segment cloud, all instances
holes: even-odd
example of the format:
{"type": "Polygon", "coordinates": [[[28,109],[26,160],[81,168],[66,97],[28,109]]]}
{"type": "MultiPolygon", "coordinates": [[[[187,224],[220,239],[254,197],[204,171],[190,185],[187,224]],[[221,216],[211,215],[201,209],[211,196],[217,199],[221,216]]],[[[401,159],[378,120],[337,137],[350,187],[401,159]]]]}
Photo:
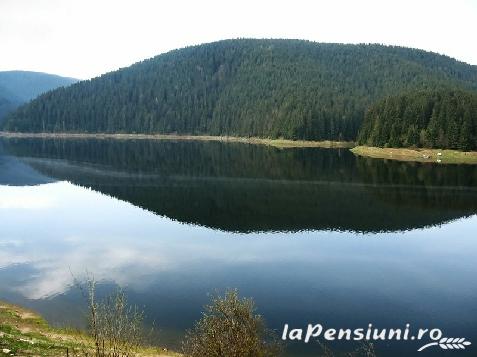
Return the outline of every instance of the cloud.
{"type": "Polygon", "coordinates": [[[33,187],[16,187],[0,186],[0,210],[10,210],[14,209],[21,210],[37,210],[46,209],[54,207],[56,203],[54,199],[46,193],[39,192],[33,187]]]}

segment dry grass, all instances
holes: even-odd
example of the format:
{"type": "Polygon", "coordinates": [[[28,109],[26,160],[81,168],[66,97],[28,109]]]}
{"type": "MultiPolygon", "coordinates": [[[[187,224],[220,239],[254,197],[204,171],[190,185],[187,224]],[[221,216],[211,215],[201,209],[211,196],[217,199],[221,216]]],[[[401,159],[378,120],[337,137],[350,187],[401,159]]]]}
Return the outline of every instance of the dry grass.
{"type": "Polygon", "coordinates": [[[358,146],[350,150],[355,154],[361,156],[376,158],[404,161],[425,162],[430,162],[444,164],[477,164],[477,152],[463,152],[455,150],[425,149],[418,148],[414,149],[406,148],[383,148],[362,146],[358,146]]]}

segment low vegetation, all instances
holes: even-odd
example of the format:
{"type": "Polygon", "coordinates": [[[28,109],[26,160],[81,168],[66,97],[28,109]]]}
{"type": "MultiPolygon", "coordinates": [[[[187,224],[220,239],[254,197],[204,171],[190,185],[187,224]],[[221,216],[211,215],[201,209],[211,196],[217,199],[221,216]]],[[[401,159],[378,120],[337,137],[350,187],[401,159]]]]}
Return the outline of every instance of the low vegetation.
{"type": "Polygon", "coordinates": [[[211,304],[206,307],[202,319],[196,323],[195,328],[187,333],[183,346],[185,357],[213,357],[217,356],[236,357],[275,357],[281,355],[283,351],[283,347],[274,332],[266,328],[263,318],[256,314],[256,310],[253,300],[239,297],[237,290],[228,290],[224,297],[218,296],[213,297],[211,304]]]}
{"type": "MultiPolygon", "coordinates": [[[[36,313],[24,308],[3,302],[0,302],[0,356],[46,356],[57,357],[61,356],[84,357],[108,356],[113,357],[126,355],[122,354],[113,354],[113,352],[106,354],[99,355],[95,338],[86,333],[75,330],[54,328],[50,327],[45,320],[36,313]]],[[[182,355],[167,351],[157,347],[153,347],[137,346],[134,354],[129,354],[139,357],[155,356],[170,357],[178,357],[182,355]]],[[[105,346],[109,346],[107,341],[105,338],[105,346]]],[[[99,352],[104,351],[101,343],[101,348],[99,352]]],[[[116,333],[108,336],[114,336],[118,333],[116,333]]]]}
{"type": "MultiPolygon", "coordinates": [[[[267,328],[263,317],[257,314],[253,298],[240,298],[237,290],[227,290],[224,296],[214,295],[210,304],[206,306],[202,317],[186,335],[183,342],[183,354],[172,352],[156,347],[146,347],[143,340],[142,313],[132,306],[128,305],[124,293],[120,290],[104,300],[97,302],[95,296],[95,281],[88,281],[86,295],[88,299],[90,329],[89,334],[74,330],[52,328],[37,314],[29,310],[0,301],[0,356],[33,356],[112,357],[145,357],[150,356],[173,357],[278,357],[284,354],[285,346],[274,331],[267,328]]],[[[373,344],[366,343],[345,355],[351,357],[376,357],[373,344]]],[[[326,345],[320,343],[321,350],[320,357],[333,357],[337,354],[326,345]]]]}
{"type": "Polygon", "coordinates": [[[87,280],[86,290],[89,312],[89,320],[90,334],[94,341],[94,357],[131,357],[136,355],[144,344],[143,312],[136,307],[128,304],[125,294],[122,290],[118,290],[113,294],[98,302],[96,299],[96,282],[93,280],[87,280]]]}
{"type": "Polygon", "coordinates": [[[384,148],[376,147],[358,146],[350,150],[354,153],[354,154],[367,157],[402,161],[425,162],[444,164],[477,164],[477,152],[463,152],[455,150],[424,149],[416,148],[384,148]]]}
{"type": "Polygon", "coordinates": [[[32,311],[2,302],[0,302],[0,351],[3,355],[28,356],[66,356],[68,352],[70,356],[77,356],[79,351],[88,350],[91,345],[89,344],[86,336],[79,337],[79,332],[51,328],[41,317],[32,311]]]}

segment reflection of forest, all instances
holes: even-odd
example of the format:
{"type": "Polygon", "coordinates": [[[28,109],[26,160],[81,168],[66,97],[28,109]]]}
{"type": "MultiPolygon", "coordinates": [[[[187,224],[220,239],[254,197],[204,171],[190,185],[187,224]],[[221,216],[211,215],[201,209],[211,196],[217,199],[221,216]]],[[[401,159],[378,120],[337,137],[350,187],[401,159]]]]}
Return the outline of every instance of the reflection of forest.
{"type": "Polygon", "coordinates": [[[427,164],[374,159],[358,157],[356,163],[361,180],[365,183],[374,185],[372,190],[374,194],[384,201],[391,202],[395,205],[399,205],[403,209],[432,209],[441,210],[445,209],[467,215],[477,212],[477,168],[473,165],[447,165],[427,164]]]}
{"type": "Polygon", "coordinates": [[[254,231],[293,231],[307,229],[331,229],[369,232],[403,230],[438,224],[477,212],[477,168],[470,166],[418,164],[360,158],[355,158],[348,150],[306,149],[281,150],[264,146],[213,142],[70,140],[9,140],[6,145],[7,151],[21,157],[44,175],[86,186],[162,215],[181,221],[229,231],[247,232],[254,231]]]}

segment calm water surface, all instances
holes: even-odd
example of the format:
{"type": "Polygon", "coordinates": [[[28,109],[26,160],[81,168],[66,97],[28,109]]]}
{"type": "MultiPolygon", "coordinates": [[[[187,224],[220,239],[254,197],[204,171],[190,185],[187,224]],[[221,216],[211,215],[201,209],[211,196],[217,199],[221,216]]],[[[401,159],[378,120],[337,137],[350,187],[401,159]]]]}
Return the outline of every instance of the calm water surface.
{"type": "MultiPolygon", "coordinates": [[[[131,302],[144,307],[149,322],[156,322],[160,343],[176,349],[184,331],[198,319],[210,292],[236,286],[242,295],[253,297],[271,327],[281,330],[284,323],[303,328],[309,323],[320,323],[331,328],[366,327],[369,323],[382,328],[399,328],[410,322],[415,328],[441,328],[448,337],[465,337],[475,344],[459,355],[476,355],[477,333],[477,168],[472,166],[421,164],[357,158],[347,150],[307,149],[278,149],[252,145],[210,142],[74,140],[9,140],[0,141],[0,298],[36,309],[54,324],[84,326],[84,302],[72,279],[89,271],[100,281],[99,292],[104,295],[118,286],[125,288],[131,302]]],[[[422,343],[378,344],[379,356],[414,355],[422,343]]],[[[288,350],[290,356],[316,356],[320,349],[315,345],[291,344],[288,350]]],[[[438,356],[442,352],[435,349],[418,355],[438,356]]],[[[346,344],[334,347],[351,350],[354,346],[346,344]]]]}

